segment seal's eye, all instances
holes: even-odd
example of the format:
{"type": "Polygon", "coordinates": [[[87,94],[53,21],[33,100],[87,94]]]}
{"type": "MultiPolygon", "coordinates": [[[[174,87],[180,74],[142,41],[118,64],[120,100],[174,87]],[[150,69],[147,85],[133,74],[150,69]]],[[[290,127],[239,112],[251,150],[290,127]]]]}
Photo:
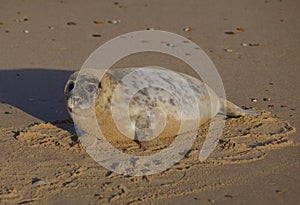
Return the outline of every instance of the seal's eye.
{"type": "Polygon", "coordinates": [[[75,85],[74,86],[74,82],[70,82],[67,88],[68,92],[72,91],[73,90],[75,85]]]}
{"type": "Polygon", "coordinates": [[[95,93],[97,90],[96,86],[91,84],[88,84],[86,87],[86,91],[88,91],[90,93],[95,93]]]}

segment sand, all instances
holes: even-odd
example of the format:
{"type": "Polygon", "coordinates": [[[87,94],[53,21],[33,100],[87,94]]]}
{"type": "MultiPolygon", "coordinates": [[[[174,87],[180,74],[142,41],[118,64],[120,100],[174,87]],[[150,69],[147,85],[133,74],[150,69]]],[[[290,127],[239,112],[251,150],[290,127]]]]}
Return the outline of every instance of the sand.
{"type": "MultiPolygon", "coordinates": [[[[263,1],[242,1],[238,0],[222,1],[202,1],[192,0],[183,2],[178,0],[153,1],[121,0],[116,3],[112,1],[66,1],[34,1],[3,1],[0,7],[0,158],[0,204],[7,204],[140,204],[297,204],[300,198],[299,151],[300,107],[299,38],[300,32],[297,20],[300,16],[297,9],[300,5],[298,1],[273,0],[263,1]],[[199,128],[197,139],[188,155],[176,165],[164,172],[146,177],[126,177],[109,171],[99,165],[87,154],[78,141],[72,122],[66,110],[63,95],[63,88],[70,74],[75,70],[79,69],[91,52],[108,40],[121,34],[147,28],[153,28],[174,32],[189,38],[202,47],[215,64],[223,81],[228,99],[236,104],[247,108],[252,107],[258,112],[258,116],[227,119],[225,130],[217,147],[208,159],[201,163],[197,159],[208,123],[199,128]],[[109,20],[121,20],[116,24],[106,23],[109,20]],[[104,21],[97,25],[92,21],[104,21]]],[[[194,75],[193,71],[180,61],[161,54],[146,53],[132,56],[117,63],[116,67],[140,66],[153,64],[194,75]]],[[[142,148],[129,141],[120,143],[118,135],[107,122],[107,130],[113,144],[119,149],[132,154],[142,153],[149,154],[161,149],[175,138],[167,136],[153,143],[143,144],[142,148]]]]}
{"type": "MultiPolygon", "coordinates": [[[[192,148],[186,156],[180,163],[161,173],[143,177],[133,177],[116,174],[100,166],[90,158],[81,145],[73,129],[73,124],[71,120],[58,121],[51,123],[41,123],[32,125],[16,131],[7,128],[0,131],[6,136],[2,143],[21,148],[12,155],[22,155],[23,160],[17,163],[11,163],[10,158],[6,161],[11,165],[4,168],[2,172],[6,173],[5,180],[6,184],[2,187],[1,198],[2,202],[22,203],[29,201],[36,203],[46,202],[52,204],[59,203],[63,200],[85,200],[91,203],[107,203],[111,202],[124,203],[149,203],[156,200],[170,199],[200,192],[218,189],[225,189],[229,186],[247,183],[244,173],[224,173],[218,176],[211,172],[220,171],[226,167],[246,163],[252,163],[259,160],[265,160],[266,156],[273,150],[295,146],[295,142],[289,138],[289,135],[295,133],[295,129],[286,122],[273,116],[268,111],[261,112],[256,116],[248,116],[239,118],[227,119],[223,135],[217,147],[210,157],[204,163],[199,163],[198,159],[199,151],[203,143],[203,139],[209,126],[209,122],[200,127],[195,143],[192,148]],[[72,198],[64,195],[60,192],[68,193],[72,198]],[[15,171],[19,174],[13,178],[15,171]],[[9,186],[10,182],[14,185],[9,186]]],[[[132,141],[124,139],[110,121],[102,129],[104,134],[112,145],[118,149],[132,155],[149,155],[163,149],[173,140],[174,136],[168,133],[163,133],[158,140],[144,144],[140,147],[132,141]]],[[[110,118],[105,116],[106,120],[110,118]]]]}

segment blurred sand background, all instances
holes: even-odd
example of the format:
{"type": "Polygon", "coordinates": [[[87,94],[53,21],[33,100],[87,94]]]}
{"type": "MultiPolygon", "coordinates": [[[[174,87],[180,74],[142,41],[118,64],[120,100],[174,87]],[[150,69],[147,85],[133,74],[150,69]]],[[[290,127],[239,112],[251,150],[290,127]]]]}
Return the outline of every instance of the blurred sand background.
{"type": "MultiPolygon", "coordinates": [[[[299,133],[294,131],[300,129],[300,75],[299,8],[300,2],[296,0],[231,0],[225,1],[209,0],[165,0],[161,1],[149,0],[89,1],[69,0],[45,1],[28,1],[0,0],[0,161],[0,203],[41,204],[64,204],[73,202],[79,204],[115,203],[152,204],[297,204],[300,199],[300,170],[299,133]],[[289,139],[293,145],[267,153],[262,160],[256,160],[245,163],[209,163],[202,165],[197,161],[193,161],[195,168],[179,165],[177,171],[170,171],[156,176],[131,178],[122,177],[107,171],[92,160],[78,145],[70,147],[69,135],[65,130],[72,130],[71,123],[60,121],[63,131],[51,125],[39,124],[37,138],[41,136],[54,137],[61,144],[51,149],[51,140],[44,146],[35,146],[34,137],[30,136],[31,144],[24,135],[22,140],[17,140],[13,137],[32,131],[31,124],[69,119],[63,96],[63,88],[69,76],[74,70],[78,70],[90,54],[103,43],[121,34],[149,28],[169,31],[189,38],[202,47],[215,64],[222,78],[228,99],[238,105],[271,112],[268,116],[269,121],[278,127],[294,127],[289,139]],[[108,23],[109,20],[120,20],[117,24],[108,23]]],[[[130,57],[119,62],[117,66],[147,65],[151,64],[163,66],[184,72],[191,73],[183,64],[167,56],[148,53],[130,57]]]]}

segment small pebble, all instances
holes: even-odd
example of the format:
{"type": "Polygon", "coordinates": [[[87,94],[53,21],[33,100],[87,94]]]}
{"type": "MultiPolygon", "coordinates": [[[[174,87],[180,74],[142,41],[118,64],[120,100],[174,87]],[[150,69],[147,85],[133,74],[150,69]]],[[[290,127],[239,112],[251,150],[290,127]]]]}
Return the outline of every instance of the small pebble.
{"type": "Polygon", "coordinates": [[[67,22],[68,27],[69,26],[74,26],[78,24],[74,22],[73,22],[67,22]]]}
{"type": "Polygon", "coordinates": [[[2,22],[0,22],[0,26],[4,25],[4,23],[2,22]]]}
{"type": "Polygon", "coordinates": [[[286,108],[288,106],[284,105],[279,106],[282,108],[286,108]]]}
{"type": "Polygon", "coordinates": [[[48,182],[43,180],[40,180],[35,182],[31,183],[34,185],[48,185],[49,183],[48,182]]]}
{"type": "Polygon", "coordinates": [[[117,24],[121,22],[120,20],[108,20],[107,23],[113,24],[117,24]]]}
{"type": "Polygon", "coordinates": [[[103,35],[99,34],[92,34],[93,37],[101,37],[103,35]]]}
{"type": "Polygon", "coordinates": [[[258,102],[258,99],[256,98],[251,98],[251,102],[258,102]]]}
{"type": "Polygon", "coordinates": [[[53,26],[48,26],[48,29],[53,30],[56,28],[53,26]]]}
{"type": "Polygon", "coordinates": [[[249,45],[246,43],[242,43],[241,46],[246,47],[249,45]]]}
{"type": "Polygon", "coordinates": [[[223,49],[227,52],[233,52],[233,50],[229,48],[223,49]]]}
{"type": "Polygon", "coordinates": [[[274,105],[270,104],[267,106],[270,108],[274,108],[274,105]]]}
{"type": "Polygon", "coordinates": [[[295,111],[297,109],[294,108],[290,108],[290,110],[295,111]]]}
{"type": "Polygon", "coordinates": [[[253,108],[248,106],[242,105],[241,107],[246,110],[251,109],[253,108]]]}
{"type": "Polygon", "coordinates": [[[272,99],[268,98],[263,98],[263,101],[270,101],[272,99]]]}
{"type": "Polygon", "coordinates": [[[211,199],[209,199],[207,200],[211,203],[215,203],[215,200],[211,199]]]}
{"type": "Polygon", "coordinates": [[[260,44],[258,43],[249,43],[248,45],[252,47],[256,46],[260,46],[260,44]]]}
{"type": "Polygon", "coordinates": [[[95,24],[104,24],[104,22],[99,20],[96,20],[92,22],[95,24]]]}
{"type": "Polygon", "coordinates": [[[46,185],[50,183],[48,182],[47,181],[36,178],[33,178],[32,180],[32,184],[35,185],[42,185],[40,184],[46,185]]]}
{"type": "Polygon", "coordinates": [[[146,30],[152,31],[156,30],[153,28],[146,28],[146,30]]]}
{"type": "Polygon", "coordinates": [[[25,34],[29,34],[29,30],[25,30],[23,31],[25,34]]]}
{"type": "Polygon", "coordinates": [[[228,32],[224,32],[224,34],[230,35],[234,35],[236,33],[232,31],[226,31],[228,32]]]}
{"type": "Polygon", "coordinates": [[[269,85],[275,85],[273,83],[269,83],[269,85]]]}
{"type": "Polygon", "coordinates": [[[229,194],[226,194],[225,197],[228,198],[233,198],[233,196],[229,194]]]}
{"type": "Polygon", "coordinates": [[[236,28],[237,31],[244,32],[245,30],[245,29],[241,27],[237,27],[239,28],[236,28]]]}
{"type": "Polygon", "coordinates": [[[13,114],[11,112],[5,111],[4,114],[13,114]]]}
{"type": "Polygon", "coordinates": [[[175,47],[175,45],[171,43],[166,43],[166,46],[173,48],[175,47]]]}
{"type": "Polygon", "coordinates": [[[276,193],[281,194],[284,192],[281,190],[275,190],[276,193]]]}
{"type": "Polygon", "coordinates": [[[188,27],[187,27],[182,30],[188,32],[192,30],[192,28],[188,27]]]}
{"type": "Polygon", "coordinates": [[[18,23],[25,21],[28,21],[29,19],[25,17],[26,18],[20,19],[15,19],[14,21],[18,23]]]}

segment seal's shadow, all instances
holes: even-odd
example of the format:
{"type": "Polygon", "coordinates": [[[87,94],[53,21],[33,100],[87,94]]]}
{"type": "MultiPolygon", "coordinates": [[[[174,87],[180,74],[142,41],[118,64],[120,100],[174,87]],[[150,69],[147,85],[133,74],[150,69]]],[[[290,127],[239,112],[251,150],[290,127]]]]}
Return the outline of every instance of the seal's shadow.
{"type": "Polygon", "coordinates": [[[24,69],[0,70],[0,101],[11,105],[18,108],[31,115],[46,122],[68,118],[69,117],[64,100],[63,90],[66,82],[73,71],[49,69],[25,68],[24,69]]]}

